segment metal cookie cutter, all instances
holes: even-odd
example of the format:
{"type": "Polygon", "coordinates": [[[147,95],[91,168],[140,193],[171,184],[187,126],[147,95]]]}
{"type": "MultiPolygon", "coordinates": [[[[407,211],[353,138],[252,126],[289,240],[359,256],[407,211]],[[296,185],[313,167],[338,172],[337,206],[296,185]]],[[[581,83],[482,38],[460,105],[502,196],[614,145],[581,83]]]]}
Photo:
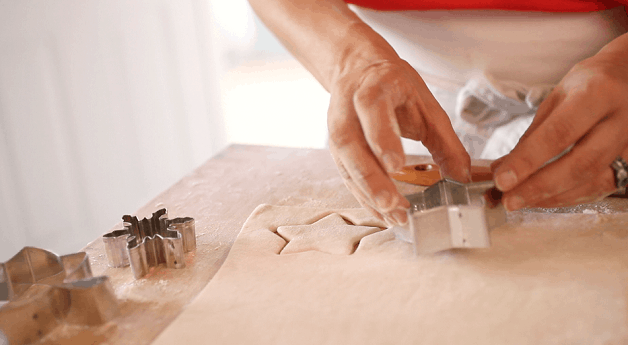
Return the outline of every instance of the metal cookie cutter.
{"type": "Polygon", "coordinates": [[[463,184],[447,179],[438,182],[421,192],[406,196],[411,204],[408,214],[411,239],[415,246],[415,253],[420,254],[432,253],[451,248],[485,248],[490,246],[489,230],[498,227],[506,222],[506,211],[499,201],[501,196],[494,187],[494,183],[490,181],[463,184]]]}
{"type": "Polygon", "coordinates": [[[60,257],[48,251],[32,247],[25,247],[11,259],[0,265],[0,302],[6,302],[0,306],[0,339],[11,345],[28,344],[36,341],[49,333],[62,323],[67,323],[91,326],[106,323],[118,315],[118,305],[113,288],[106,276],[93,277],[87,254],[82,252],[60,257]]]}
{"type": "Polygon", "coordinates": [[[182,218],[168,219],[166,208],[154,212],[152,217],[139,220],[136,216],[123,215],[124,229],[113,231],[104,235],[103,240],[110,267],[124,267],[130,264],[135,278],[140,278],[147,274],[150,267],[165,263],[167,268],[185,268],[184,254],[196,248],[195,225],[194,219],[189,217],[182,218]]]}
{"type": "MultiPolygon", "coordinates": [[[[398,172],[392,173],[389,175],[395,180],[423,186],[430,186],[442,179],[440,168],[437,164],[421,164],[405,166],[398,172]]],[[[493,179],[493,175],[490,167],[476,166],[471,166],[470,170],[472,182],[488,181],[493,179]]]]}

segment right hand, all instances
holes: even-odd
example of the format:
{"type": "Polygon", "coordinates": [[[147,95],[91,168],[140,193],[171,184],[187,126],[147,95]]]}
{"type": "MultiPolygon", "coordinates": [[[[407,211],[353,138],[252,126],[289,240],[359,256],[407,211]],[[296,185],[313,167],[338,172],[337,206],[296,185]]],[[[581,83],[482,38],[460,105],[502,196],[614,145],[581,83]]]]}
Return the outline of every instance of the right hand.
{"type": "Polygon", "coordinates": [[[355,68],[339,75],[330,87],[331,98],[328,114],[329,144],[331,153],[348,188],[362,205],[375,215],[391,224],[404,225],[407,221],[406,210],[411,205],[397,190],[388,173],[398,171],[404,166],[405,158],[400,137],[421,141],[433,155],[433,159],[441,168],[442,174],[461,182],[470,182],[470,158],[454,131],[447,115],[435,99],[417,72],[406,61],[397,58],[375,62],[363,68],[355,68]]]}

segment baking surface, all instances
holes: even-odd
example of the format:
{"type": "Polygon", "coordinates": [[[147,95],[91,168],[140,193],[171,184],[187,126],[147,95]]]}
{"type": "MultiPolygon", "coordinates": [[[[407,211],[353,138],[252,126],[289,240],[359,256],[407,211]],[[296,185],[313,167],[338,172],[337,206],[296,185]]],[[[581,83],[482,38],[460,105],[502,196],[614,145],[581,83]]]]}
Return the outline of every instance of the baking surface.
{"type": "MultiPolygon", "coordinates": [[[[267,203],[278,205],[300,205],[310,207],[359,207],[358,203],[345,188],[328,151],[254,146],[232,145],[135,212],[138,217],[147,217],[160,208],[166,207],[170,218],[188,215],[196,220],[197,247],[196,252],[186,253],[186,269],[168,269],[162,266],[155,268],[144,278],[135,281],[130,268],[108,268],[102,239],[98,238],[83,249],[88,253],[94,275],[108,275],[114,287],[121,306],[121,315],[113,322],[95,330],[70,327],[61,328],[41,343],[48,344],[72,344],[77,342],[119,344],[149,344],[184,308],[207,284],[225,260],[232,244],[249,214],[260,204],[267,203]]],[[[120,228],[120,224],[102,233],[120,228]]]]}
{"type": "MultiPolygon", "coordinates": [[[[92,343],[127,344],[149,344],[167,327],[202,290],[216,273],[225,260],[234,241],[246,219],[258,205],[265,204],[325,208],[352,208],[360,206],[344,186],[327,150],[314,150],[233,145],[214,157],[133,214],[142,217],[149,216],[159,208],[167,207],[169,217],[188,216],[196,219],[197,251],[186,254],[186,268],[177,270],[160,267],[155,268],[144,278],[135,281],[129,267],[121,269],[108,268],[102,241],[100,237],[84,248],[90,258],[94,275],[109,275],[121,305],[121,315],[113,322],[94,330],[77,329],[70,327],[62,328],[43,343],[71,344],[79,340],[92,343]]],[[[612,213],[628,209],[628,201],[608,199],[593,205],[584,205],[574,209],[563,209],[562,212],[584,212],[594,216],[599,213],[612,213]]],[[[404,195],[417,191],[421,188],[399,183],[398,187],[404,195]]],[[[426,157],[411,157],[407,163],[412,164],[430,162],[426,157]]],[[[564,227],[574,224],[579,220],[565,220],[564,227]]],[[[558,210],[540,210],[545,213],[558,210]]],[[[115,226],[103,233],[119,228],[115,226]]]]}
{"type": "Polygon", "coordinates": [[[384,225],[362,209],[333,210],[280,206],[260,205],[246,222],[223,266],[199,296],[156,340],[156,345],[180,342],[188,344],[415,344],[627,344],[628,338],[628,215],[512,213],[507,224],[491,232],[492,248],[450,250],[430,255],[415,256],[411,244],[397,239],[392,229],[366,233],[355,238],[351,230],[384,225]],[[331,238],[338,234],[329,218],[346,219],[344,237],[322,242],[317,234],[326,223],[331,238]],[[308,229],[311,235],[298,238],[301,250],[284,251],[296,240],[284,237],[281,230],[288,228],[308,229]],[[356,242],[355,251],[329,251],[346,242],[350,250],[356,242]]]}

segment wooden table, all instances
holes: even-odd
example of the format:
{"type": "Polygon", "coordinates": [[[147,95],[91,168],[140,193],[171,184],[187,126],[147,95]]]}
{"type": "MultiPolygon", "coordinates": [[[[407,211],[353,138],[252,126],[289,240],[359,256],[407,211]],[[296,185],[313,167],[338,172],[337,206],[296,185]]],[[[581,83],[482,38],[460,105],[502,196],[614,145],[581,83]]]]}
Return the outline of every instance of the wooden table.
{"type": "MultiPolygon", "coordinates": [[[[169,325],[208,283],[223,263],[243,223],[256,206],[263,203],[278,205],[291,205],[335,208],[360,207],[344,185],[327,150],[317,150],[234,145],[214,157],[140,209],[134,214],[140,217],[147,217],[159,208],[166,207],[170,217],[187,216],[196,218],[197,250],[186,255],[186,269],[155,268],[144,278],[135,281],[129,268],[108,268],[102,239],[98,238],[84,248],[90,257],[94,275],[109,275],[120,304],[120,315],[115,321],[105,325],[94,331],[66,329],[62,339],[56,339],[56,343],[76,343],[149,344],[169,325]]],[[[573,209],[563,209],[562,212],[575,212],[585,210],[607,210],[611,212],[628,210],[628,200],[607,200],[600,203],[573,209]]],[[[407,194],[420,189],[403,183],[398,183],[401,192],[407,194]]],[[[407,162],[411,164],[429,162],[427,157],[410,157],[407,162]]],[[[488,164],[484,161],[475,164],[488,164]]]]}

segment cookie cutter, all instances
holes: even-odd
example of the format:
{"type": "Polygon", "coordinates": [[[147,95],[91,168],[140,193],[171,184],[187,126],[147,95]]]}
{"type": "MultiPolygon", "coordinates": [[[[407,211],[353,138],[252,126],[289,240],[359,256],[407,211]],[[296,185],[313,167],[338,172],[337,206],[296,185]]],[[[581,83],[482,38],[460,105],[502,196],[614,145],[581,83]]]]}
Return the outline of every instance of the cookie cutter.
{"type": "MultiPolygon", "coordinates": [[[[395,180],[412,184],[424,186],[430,186],[442,179],[439,165],[427,163],[425,164],[420,164],[405,166],[398,172],[391,173],[390,176],[395,180]]],[[[490,167],[478,166],[473,165],[470,167],[471,181],[474,182],[488,181],[493,179],[493,175],[490,167]]]]}
{"type": "Polygon", "coordinates": [[[500,201],[501,195],[494,187],[494,181],[487,181],[464,184],[444,178],[421,192],[406,196],[411,205],[408,214],[411,242],[413,242],[416,254],[427,254],[453,248],[485,248],[490,247],[490,240],[489,231],[504,224],[507,218],[506,211],[500,201]]]}
{"type": "Polygon", "coordinates": [[[107,323],[118,315],[118,303],[111,284],[106,276],[93,277],[87,254],[83,252],[63,256],[59,256],[49,251],[33,247],[26,247],[6,262],[0,264],[0,301],[4,302],[0,307],[0,339],[11,345],[28,344],[34,342],[48,334],[61,324],[67,323],[91,326],[107,323]]]}
{"type": "Polygon", "coordinates": [[[153,213],[151,218],[144,218],[140,221],[136,216],[123,215],[124,229],[111,231],[103,236],[109,267],[125,267],[130,264],[134,277],[138,279],[144,276],[149,272],[149,268],[165,262],[167,268],[185,268],[184,254],[196,249],[195,223],[193,218],[187,217],[171,219],[167,219],[167,210],[163,208],[153,213]]]}
{"type": "MultiPolygon", "coordinates": [[[[390,173],[390,176],[397,181],[423,186],[430,186],[442,179],[439,165],[428,163],[424,163],[422,164],[404,166],[399,172],[390,173]]],[[[471,182],[480,182],[493,180],[493,174],[490,167],[472,165],[470,169],[471,177],[471,182]]],[[[624,186],[609,196],[609,197],[628,198],[628,188],[624,186]]]]}

